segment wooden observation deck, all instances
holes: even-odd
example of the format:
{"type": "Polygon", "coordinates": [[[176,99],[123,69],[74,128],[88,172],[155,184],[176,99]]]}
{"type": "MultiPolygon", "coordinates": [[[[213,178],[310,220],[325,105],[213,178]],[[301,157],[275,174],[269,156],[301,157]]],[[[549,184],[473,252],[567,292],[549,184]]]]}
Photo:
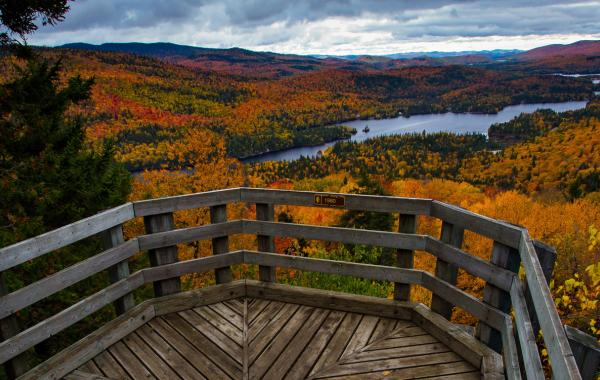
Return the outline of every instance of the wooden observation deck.
{"type": "Polygon", "coordinates": [[[0,312],[3,340],[0,344],[0,362],[5,364],[8,374],[25,379],[140,379],[145,378],[181,379],[339,379],[379,378],[386,379],[442,378],[447,379],[541,379],[545,376],[535,339],[540,329],[549,354],[554,379],[594,378],[600,354],[596,342],[575,329],[565,328],[560,322],[547,284],[555,257],[552,249],[532,240],[525,229],[433,200],[406,198],[238,188],[129,203],[0,250],[0,273],[55,250],[99,233],[103,235],[107,250],[8,294],[1,285],[0,312]],[[398,213],[399,233],[274,222],[274,205],[296,205],[398,213]],[[273,239],[279,236],[397,248],[397,267],[392,267],[274,254],[273,239]],[[276,284],[275,267],[350,276],[395,283],[394,300],[276,284]],[[15,313],[103,270],[109,273],[112,284],[38,324],[20,332],[17,327],[15,313]],[[33,369],[25,368],[21,355],[36,345],[111,303],[120,316],[33,369]],[[494,240],[491,262],[486,261],[461,250],[465,229],[494,240]],[[211,224],[175,230],[172,215],[179,210],[210,207],[211,224]],[[213,256],[178,262],[177,244],[200,241],[212,240],[213,256]],[[458,268],[487,282],[481,300],[455,287],[458,268]],[[217,285],[181,292],[180,275],[214,271],[217,285]],[[226,205],[235,202],[256,204],[257,220],[227,220],[226,205]],[[416,218],[419,214],[443,220],[440,238],[416,234],[416,218]],[[258,251],[228,251],[228,236],[238,234],[257,234],[258,251]],[[414,250],[426,251],[437,258],[435,275],[412,268],[414,250]],[[124,242],[121,224],[136,217],[144,217],[147,233],[124,242]],[[479,320],[474,333],[449,321],[455,305],[479,320]],[[259,281],[247,279],[232,281],[230,266],[239,264],[258,265],[259,281]],[[130,274],[127,259],[141,251],[148,251],[152,266],[130,274]],[[416,284],[432,292],[431,308],[410,301],[410,287],[416,284]],[[153,282],[155,297],[136,305],[132,293],[135,289],[153,282]],[[517,275],[521,266],[525,276],[517,275]]]}

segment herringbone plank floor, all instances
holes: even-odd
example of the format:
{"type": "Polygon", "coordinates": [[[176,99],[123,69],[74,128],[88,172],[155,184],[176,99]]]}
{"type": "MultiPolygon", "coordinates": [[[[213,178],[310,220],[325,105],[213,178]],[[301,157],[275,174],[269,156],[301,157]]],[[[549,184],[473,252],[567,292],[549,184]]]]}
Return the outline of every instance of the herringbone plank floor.
{"type": "Polygon", "coordinates": [[[441,378],[448,379],[474,379],[480,377],[479,371],[425,331],[412,322],[258,299],[245,298],[222,302],[155,318],[79,368],[78,374],[92,374],[112,379],[146,379],[150,378],[173,379],[340,379],[378,378],[389,379],[441,378]]]}

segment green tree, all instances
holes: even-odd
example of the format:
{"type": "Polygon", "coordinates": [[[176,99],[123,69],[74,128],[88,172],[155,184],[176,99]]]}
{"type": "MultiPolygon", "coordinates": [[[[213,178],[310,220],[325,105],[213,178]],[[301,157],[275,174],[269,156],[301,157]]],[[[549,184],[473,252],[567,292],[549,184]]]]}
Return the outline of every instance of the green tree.
{"type": "MultiPolygon", "coordinates": [[[[392,214],[379,212],[351,210],[344,213],[340,220],[340,226],[350,228],[364,229],[384,231],[390,231],[395,223],[392,214]]],[[[347,247],[349,251],[353,252],[355,261],[366,262],[373,264],[392,265],[394,258],[394,250],[387,248],[380,248],[374,247],[370,248],[362,247],[357,247],[351,245],[347,247]]],[[[360,177],[358,183],[358,189],[353,193],[371,195],[388,195],[379,181],[373,179],[367,173],[363,172],[360,177]]]]}

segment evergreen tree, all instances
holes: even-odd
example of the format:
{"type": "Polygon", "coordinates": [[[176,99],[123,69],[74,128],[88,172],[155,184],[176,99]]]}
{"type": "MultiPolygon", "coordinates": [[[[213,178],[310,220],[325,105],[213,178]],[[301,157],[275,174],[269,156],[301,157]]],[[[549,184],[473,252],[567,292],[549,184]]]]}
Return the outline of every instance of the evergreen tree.
{"type": "MultiPolygon", "coordinates": [[[[340,223],[341,227],[385,231],[390,231],[395,223],[392,214],[379,212],[351,210],[344,213],[341,218],[340,223]]],[[[394,250],[389,248],[371,248],[349,245],[347,247],[349,251],[353,252],[355,260],[362,262],[367,261],[372,264],[393,265],[394,250]]],[[[388,195],[379,181],[372,179],[367,173],[363,171],[358,182],[358,189],[353,192],[359,194],[378,195],[388,195]]]]}

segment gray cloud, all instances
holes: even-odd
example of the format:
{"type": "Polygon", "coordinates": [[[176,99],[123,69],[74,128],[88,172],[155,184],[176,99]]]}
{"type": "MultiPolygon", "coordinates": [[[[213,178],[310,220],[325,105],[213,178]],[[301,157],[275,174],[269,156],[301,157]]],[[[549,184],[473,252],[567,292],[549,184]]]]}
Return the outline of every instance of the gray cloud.
{"type": "Polygon", "coordinates": [[[420,45],[443,40],[463,42],[467,39],[480,42],[484,39],[518,44],[535,43],[527,36],[534,36],[540,45],[546,41],[568,41],[583,38],[600,38],[600,1],[552,1],[432,0],[409,1],[387,0],[196,0],[75,0],[65,21],[54,27],[43,27],[30,38],[31,43],[51,45],[79,41],[95,43],[134,41],[161,41],[217,47],[240,46],[253,49],[298,52],[326,53],[329,47],[361,53],[416,48],[420,45]]]}

